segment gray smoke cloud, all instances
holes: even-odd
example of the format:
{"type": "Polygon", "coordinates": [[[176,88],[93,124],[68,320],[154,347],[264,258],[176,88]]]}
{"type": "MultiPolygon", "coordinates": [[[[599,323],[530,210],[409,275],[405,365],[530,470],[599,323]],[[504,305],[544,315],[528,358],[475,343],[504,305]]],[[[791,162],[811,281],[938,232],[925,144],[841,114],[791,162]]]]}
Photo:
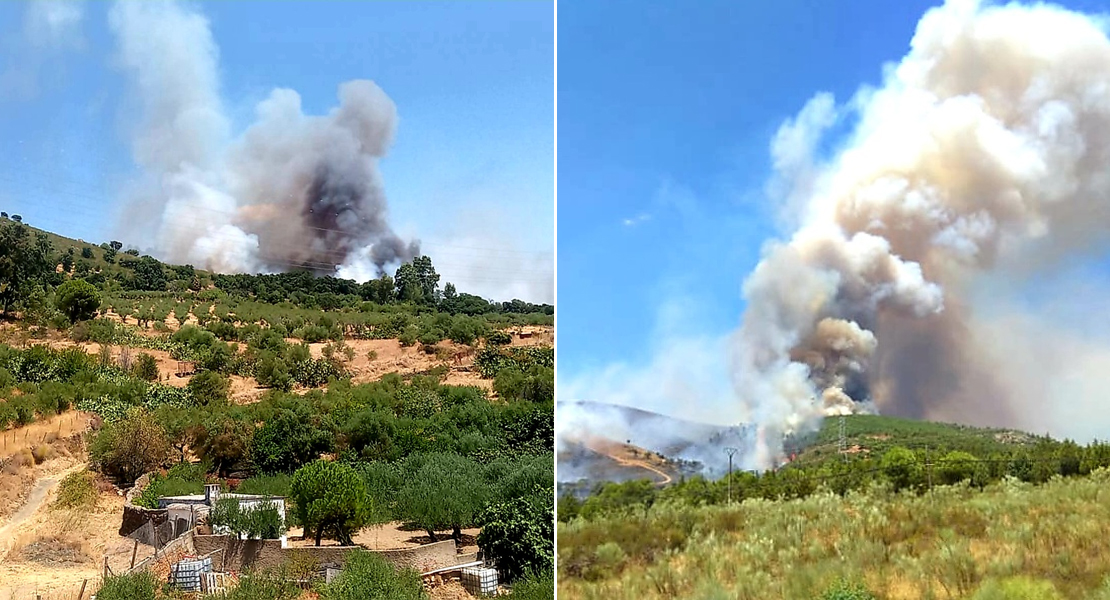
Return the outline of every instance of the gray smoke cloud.
{"type": "MultiPolygon", "coordinates": [[[[1052,386],[1027,386],[1015,367],[1031,362],[1012,360],[988,339],[997,331],[998,281],[1019,281],[1060,268],[1061,262],[1102,250],[1110,234],[1110,60],[1110,43],[1101,20],[1049,5],[988,5],[969,0],[954,0],[923,15],[907,55],[889,69],[881,87],[862,90],[846,106],[832,107],[829,95],[818,95],[796,118],[783,126],[773,145],[778,175],[771,186],[798,227],[786,242],[770,244],[743,288],[748,307],[733,341],[733,375],[737,400],[763,435],[747,457],[751,466],[769,467],[781,453],[781,434],[815,429],[823,415],[873,404],[881,413],[998,426],[1034,426],[1063,398],[1039,396],[1052,386]],[[843,149],[823,163],[812,157],[824,128],[848,116],[859,120],[843,149]]],[[[1023,314],[1024,330],[1055,331],[1035,315],[1023,314]]],[[[1065,346],[1084,355],[1073,342],[1043,339],[1026,345],[1065,346]]]]}
{"type": "Polygon", "coordinates": [[[297,92],[278,88],[256,107],[257,120],[236,138],[232,138],[219,90],[219,52],[206,18],[192,7],[174,2],[117,2],[110,11],[109,24],[118,41],[119,64],[132,82],[138,115],[131,132],[134,158],[145,178],[128,190],[130,208],[125,215],[129,234],[157,247],[165,259],[223,272],[253,272],[306,268],[326,275],[349,263],[369,262],[379,272],[419,254],[419,243],[404,241],[394,233],[388,220],[388,204],[377,164],[391,146],[397,123],[396,105],[375,83],[363,79],[339,85],[338,106],[323,116],[304,115],[297,92]]]}

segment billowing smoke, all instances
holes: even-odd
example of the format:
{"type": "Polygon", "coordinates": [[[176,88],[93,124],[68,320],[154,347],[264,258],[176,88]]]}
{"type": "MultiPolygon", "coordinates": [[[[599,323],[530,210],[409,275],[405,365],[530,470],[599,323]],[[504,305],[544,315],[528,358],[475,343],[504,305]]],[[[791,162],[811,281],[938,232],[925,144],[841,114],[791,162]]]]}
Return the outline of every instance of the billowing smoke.
{"type": "Polygon", "coordinates": [[[130,190],[131,209],[126,216],[131,235],[158,247],[165,259],[223,272],[248,272],[307,268],[320,273],[332,273],[347,262],[370,262],[379,271],[420,254],[418,242],[405,242],[393,232],[387,217],[388,205],[377,163],[390,148],[397,123],[397,110],[391,99],[372,81],[356,80],[339,85],[339,105],[324,116],[305,115],[296,91],[276,88],[257,108],[257,121],[233,140],[219,91],[219,53],[204,15],[176,2],[120,2],[112,7],[108,20],[118,40],[120,65],[133,83],[138,120],[131,122],[134,159],[147,177],[130,190]]]}
{"type": "Polygon", "coordinates": [[[1019,283],[1104,248],[1110,233],[1110,45],[1101,20],[1048,5],[986,5],[970,0],[953,0],[922,17],[907,56],[887,70],[882,87],[862,90],[846,106],[835,107],[827,94],[818,95],[795,120],[784,125],[773,146],[779,176],[771,188],[780,195],[798,228],[786,242],[770,244],[743,288],[748,307],[733,342],[735,391],[748,419],[762,430],[762,443],[748,455],[751,466],[768,466],[781,452],[781,433],[813,429],[823,415],[873,404],[881,413],[998,426],[1036,426],[1053,397],[1029,398],[1001,350],[983,337],[992,314],[1005,304],[989,293],[998,280],[1019,283]],[[841,149],[825,162],[813,158],[824,129],[843,119],[859,119],[841,149]]]}

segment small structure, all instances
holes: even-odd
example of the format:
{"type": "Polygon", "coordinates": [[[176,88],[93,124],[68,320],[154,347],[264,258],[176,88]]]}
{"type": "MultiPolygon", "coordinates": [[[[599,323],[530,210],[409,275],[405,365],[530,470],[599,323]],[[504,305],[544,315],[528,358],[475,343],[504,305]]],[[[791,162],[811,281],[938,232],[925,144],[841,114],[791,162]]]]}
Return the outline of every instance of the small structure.
{"type": "Polygon", "coordinates": [[[196,365],[194,361],[177,361],[177,372],[174,374],[178,377],[182,377],[196,373],[196,365]]]}
{"type": "MultiPolygon", "coordinates": [[[[201,516],[207,516],[220,498],[232,498],[238,500],[242,510],[248,511],[270,506],[275,508],[283,521],[286,519],[284,497],[230,493],[223,493],[218,484],[205,484],[203,494],[176,496],[164,496],[158,498],[159,508],[168,509],[170,521],[175,524],[174,529],[175,535],[180,535],[196,526],[201,516]],[[178,530],[178,523],[184,529],[178,530]]],[[[282,548],[287,547],[287,535],[283,534],[280,538],[282,548]]],[[[227,532],[214,528],[213,533],[219,534],[227,532]]]]}
{"type": "Polygon", "coordinates": [[[212,572],[212,559],[207,557],[202,559],[194,558],[187,558],[172,565],[169,575],[169,583],[177,589],[188,592],[202,592],[204,574],[212,572]]]}

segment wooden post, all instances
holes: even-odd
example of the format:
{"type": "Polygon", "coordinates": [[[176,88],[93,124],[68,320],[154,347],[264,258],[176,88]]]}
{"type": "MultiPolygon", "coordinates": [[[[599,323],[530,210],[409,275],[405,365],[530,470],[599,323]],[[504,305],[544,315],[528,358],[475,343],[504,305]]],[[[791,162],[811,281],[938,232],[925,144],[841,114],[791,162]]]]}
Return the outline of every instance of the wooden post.
{"type": "Polygon", "coordinates": [[[134,568],[137,551],[138,541],[137,537],[134,541],[133,551],[130,565],[130,569],[134,568]]]}
{"type": "Polygon", "coordinates": [[[82,600],[83,598],[87,583],[88,579],[84,579],[77,600],[82,600]]]}

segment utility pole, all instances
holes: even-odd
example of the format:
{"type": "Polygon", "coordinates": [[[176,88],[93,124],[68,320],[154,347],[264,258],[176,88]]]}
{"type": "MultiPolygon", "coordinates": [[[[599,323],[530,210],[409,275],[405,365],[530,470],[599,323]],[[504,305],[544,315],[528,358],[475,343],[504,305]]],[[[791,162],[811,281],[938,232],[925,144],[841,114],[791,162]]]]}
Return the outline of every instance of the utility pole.
{"type": "Polygon", "coordinates": [[[928,488],[931,493],[932,487],[932,464],[929,457],[929,449],[927,444],[925,450],[926,465],[928,477],[928,488]]]}
{"type": "Polygon", "coordinates": [[[846,440],[846,420],[844,414],[840,414],[839,417],[838,427],[839,439],[839,451],[842,455],[842,459],[846,462],[848,458],[846,440]]]}
{"type": "Polygon", "coordinates": [[[732,447],[727,447],[723,450],[728,456],[729,461],[728,474],[727,487],[728,485],[728,504],[731,504],[732,499],[731,492],[731,480],[733,456],[739,449],[732,447]]]}

